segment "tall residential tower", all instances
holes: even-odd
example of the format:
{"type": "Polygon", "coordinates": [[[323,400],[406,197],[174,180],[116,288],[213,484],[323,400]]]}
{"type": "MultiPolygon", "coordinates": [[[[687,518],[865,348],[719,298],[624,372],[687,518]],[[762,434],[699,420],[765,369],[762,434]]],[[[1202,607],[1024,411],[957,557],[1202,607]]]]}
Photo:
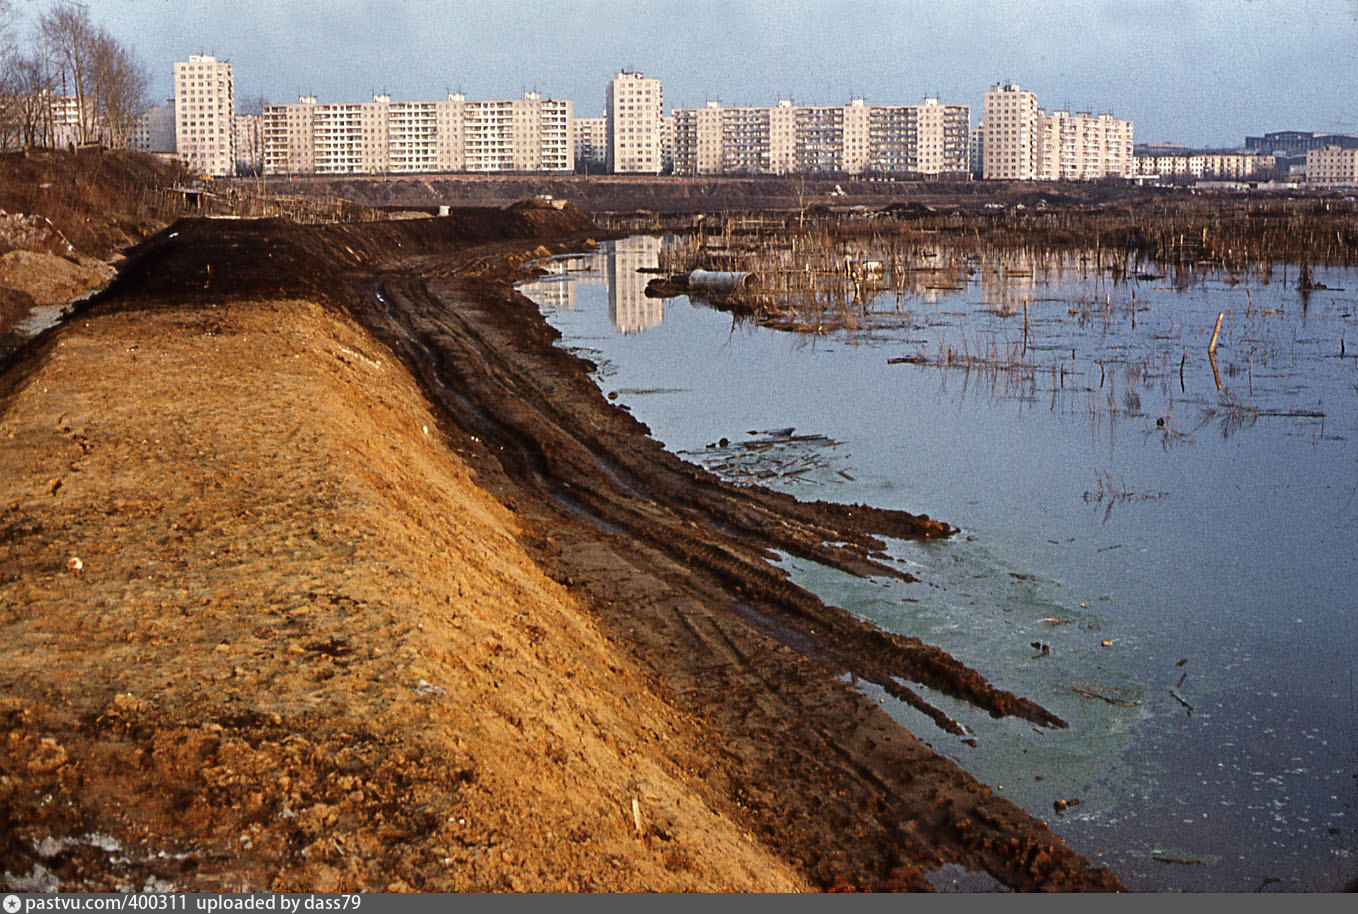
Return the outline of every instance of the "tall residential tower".
{"type": "Polygon", "coordinates": [[[663,98],[661,81],[635,72],[619,71],[606,86],[607,170],[612,173],[660,174],[662,168],[662,118],[663,98]]]}
{"type": "Polygon", "coordinates": [[[1133,123],[1104,113],[1058,111],[1048,112],[1037,107],[1037,95],[1012,84],[997,84],[985,95],[984,110],[983,177],[989,180],[1096,180],[1108,177],[1131,177],[1137,172],[1133,153],[1133,123]]]}
{"type": "Polygon", "coordinates": [[[1023,90],[1016,84],[996,84],[984,97],[983,120],[985,127],[983,153],[983,175],[986,180],[1034,180],[1037,176],[1036,134],[1038,119],[1037,97],[1035,93],[1023,90]]]}
{"type": "Polygon", "coordinates": [[[175,91],[176,142],[178,154],[192,168],[207,175],[218,176],[233,174],[235,165],[234,142],[234,91],[231,64],[205,55],[192,55],[187,62],[176,62],[174,69],[175,91]]]}

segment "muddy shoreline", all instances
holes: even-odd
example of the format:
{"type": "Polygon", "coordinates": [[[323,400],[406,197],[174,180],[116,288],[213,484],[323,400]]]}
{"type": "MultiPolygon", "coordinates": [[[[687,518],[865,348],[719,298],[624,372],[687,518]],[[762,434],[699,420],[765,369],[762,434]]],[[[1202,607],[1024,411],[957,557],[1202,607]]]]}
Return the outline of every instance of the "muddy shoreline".
{"type": "MultiPolygon", "coordinates": [[[[941,538],[954,532],[946,523],[897,511],[796,500],[755,487],[734,487],[664,451],[628,413],[608,403],[589,377],[590,364],[553,346],[556,334],[514,286],[532,258],[590,247],[600,234],[585,218],[567,210],[470,211],[445,219],[359,226],[300,226],[278,221],[240,222],[182,221],[137,248],[109,290],[79,311],[84,315],[178,314],[211,332],[213,309],[225,301],[300,296],[341,309],[401,360],[433,407],[440,432],[483,489],[514,514],[522,547],[544,571],[587,606],[601,629],[668,705],[700,722],[708,757],[694,760],[709,803],[817,887],[929,890],[928,872],[948,863],[987,872],[1009,888],[1024,890],[1120,889],[1118,878],[1077,855],[1046,827],[919,742],[844,680],[865,680],[914,705],[956,738],[964,731],[906,682],[921,684],[1000,716],[1013,715],[1045,728],[1066,726],[1059,718],[918,640],[884,633],[792,584],[768,560],[774,548],[859,575],[905,576],[885,560],[883,537],[941,538]]],[[[12,371],[29,370],[22,353],[12,371]]]]}

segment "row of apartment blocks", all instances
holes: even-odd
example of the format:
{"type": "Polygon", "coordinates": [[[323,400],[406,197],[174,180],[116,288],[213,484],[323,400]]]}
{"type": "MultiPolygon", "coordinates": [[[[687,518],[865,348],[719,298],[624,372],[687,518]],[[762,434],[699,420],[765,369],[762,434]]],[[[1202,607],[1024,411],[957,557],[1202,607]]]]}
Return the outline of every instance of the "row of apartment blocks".
{"type": "Polygon", "coordinates": [[[371,102],[352,104],[319,104],[314,96],[304,96],[295,104],[265,106],[263,114],[263,169],[265,174],[321,174],[531,171],[535,172],[572,172],[575,166],[571,133],[572,103],[568,100],[544,99],[536,92],[526,92],[520,100],[468,101],[460,92],[435,102],[393,102],[388,95],[375,95],[371,102]]]}
{"type": "Polygon", "coordinates": [[[1131,121],[1115,119],[1111,114],[1072,113],[1061,110],[1048,112],[1038,107],[1036,94],[1015,84],[996,84],[984,97],[983,117],[974,153],[980,160],[982,178],[989,180],[1096,180],[1108,177],[1133,177],[1136,169],[1133,147],[1133,125],[1131,121]]]}
{"type": "MultiPolygon", "coordinates": [[[[321,104],[310,95],[291,105],[267,105],[262,115],[235,115],[231,63],[198,54],[175,64],[175,97],[168,105],[148,110],[132,139],[137,148],[176,153],[195,169],[211,175],[253,170],[273,174],[607,171],[621,173],[697,175],[823,173],[941,176],[966,174],[993,180],[1093,180],[1109,177],[1149,180],[1263,180],[1292,170],[1319,184],[1358,183],[1358,136],[1290,131],[1247,138],[1246,151],[1185,151],[1165,146],[1133,150],[1133,123],[1105,114],[1041,110],[1036,94],[1011,83],[995,84],[985,96],[982,125],[969,130],[970,108],[927,99],[920,105],[870,105],[858,98],[844,105],[806,106],[783,100],[772,106],[678,108],[665,116],[662,82],[628,70],[616,72],[605,88],[605,117],[576,118],[570,100],[545,99],[532,91],[512,100],[470,101],[458,93],[433,102],[395,102],[385,94],[363,103],[321,104]]],[[[50,98],[58,139],[63,125],[79,121],[72,99],[50,98]]]]}
{"type": "Polygon", "coordinates": [[[966,174],[970,108],[964,105],[944,105],[932,97],[920,105],[869,106],[859,97],[842,106],[797,106],[786,99],[771,107],[724,107],[712,100],[703,108],[675,108],[673,170],[676,175],[734,174],[782,174],[816,172],[852,174],[877,173],[904,173],[926,175],[966,174]]]}

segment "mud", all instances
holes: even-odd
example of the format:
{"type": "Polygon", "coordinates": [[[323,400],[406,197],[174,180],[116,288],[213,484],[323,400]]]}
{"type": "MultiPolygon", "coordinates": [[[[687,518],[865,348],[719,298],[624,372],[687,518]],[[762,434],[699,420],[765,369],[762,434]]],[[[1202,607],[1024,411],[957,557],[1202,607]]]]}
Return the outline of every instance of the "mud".
{"type": "MultiPolygon", "coordinates": [[[[515,519],[517,541],[539,567],[586,607],[608,642],[677,715],[696,722],[703,739],[672,747],[680,764],[700,779],[706,802],[815,887],[931,890],[926,872],[948,863],[988,872],[1006,886],[1021,890],[1119,889],[1118,878],[1074,853],[1046,827],[929,749],[844,680],[863,680],[909,702],[955,737],[966,733],[917,690],[923,685],[1001,716],[1012,715],[1049,728],[1066,724],[1041,706],[1003,690],[934,646],[881,631],[792,584],[770,560],[775,549],[854,573],[911,579],[886,560],[884,537],[939,539],[956,531],[926,515],[792,499],[755,486],[734,487],[664,451],[628,413],[608,403],[589,378],[590,363],[554,347],[555,333],[513,286],[530,258],[592,245],[595,227],[576,211],[531,207],[462,212],[450,218],[353,226],[299,226],[282,222],[180,222],[136,249],[118,280],[81,315],[182,320],[210,334],[223,303],[302,298],[341,309],[402,362],[419,384],[451,452],[515,519]]],[[[11,373],[22,378],[49,335],[11,373]]]]}

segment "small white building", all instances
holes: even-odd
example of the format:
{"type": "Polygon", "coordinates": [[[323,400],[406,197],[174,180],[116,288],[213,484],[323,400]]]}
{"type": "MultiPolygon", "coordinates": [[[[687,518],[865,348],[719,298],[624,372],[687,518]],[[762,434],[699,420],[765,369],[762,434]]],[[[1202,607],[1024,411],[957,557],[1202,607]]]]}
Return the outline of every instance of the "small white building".
{"type": "Polygon", "coordinates": [[[1339,146],[1327,146],[1322,148],[1308,150],[1306,161],[1306,179],[1308,183],[1336,185],[1358,185],[1358,148],[1343,148],[1339,146]]]}

